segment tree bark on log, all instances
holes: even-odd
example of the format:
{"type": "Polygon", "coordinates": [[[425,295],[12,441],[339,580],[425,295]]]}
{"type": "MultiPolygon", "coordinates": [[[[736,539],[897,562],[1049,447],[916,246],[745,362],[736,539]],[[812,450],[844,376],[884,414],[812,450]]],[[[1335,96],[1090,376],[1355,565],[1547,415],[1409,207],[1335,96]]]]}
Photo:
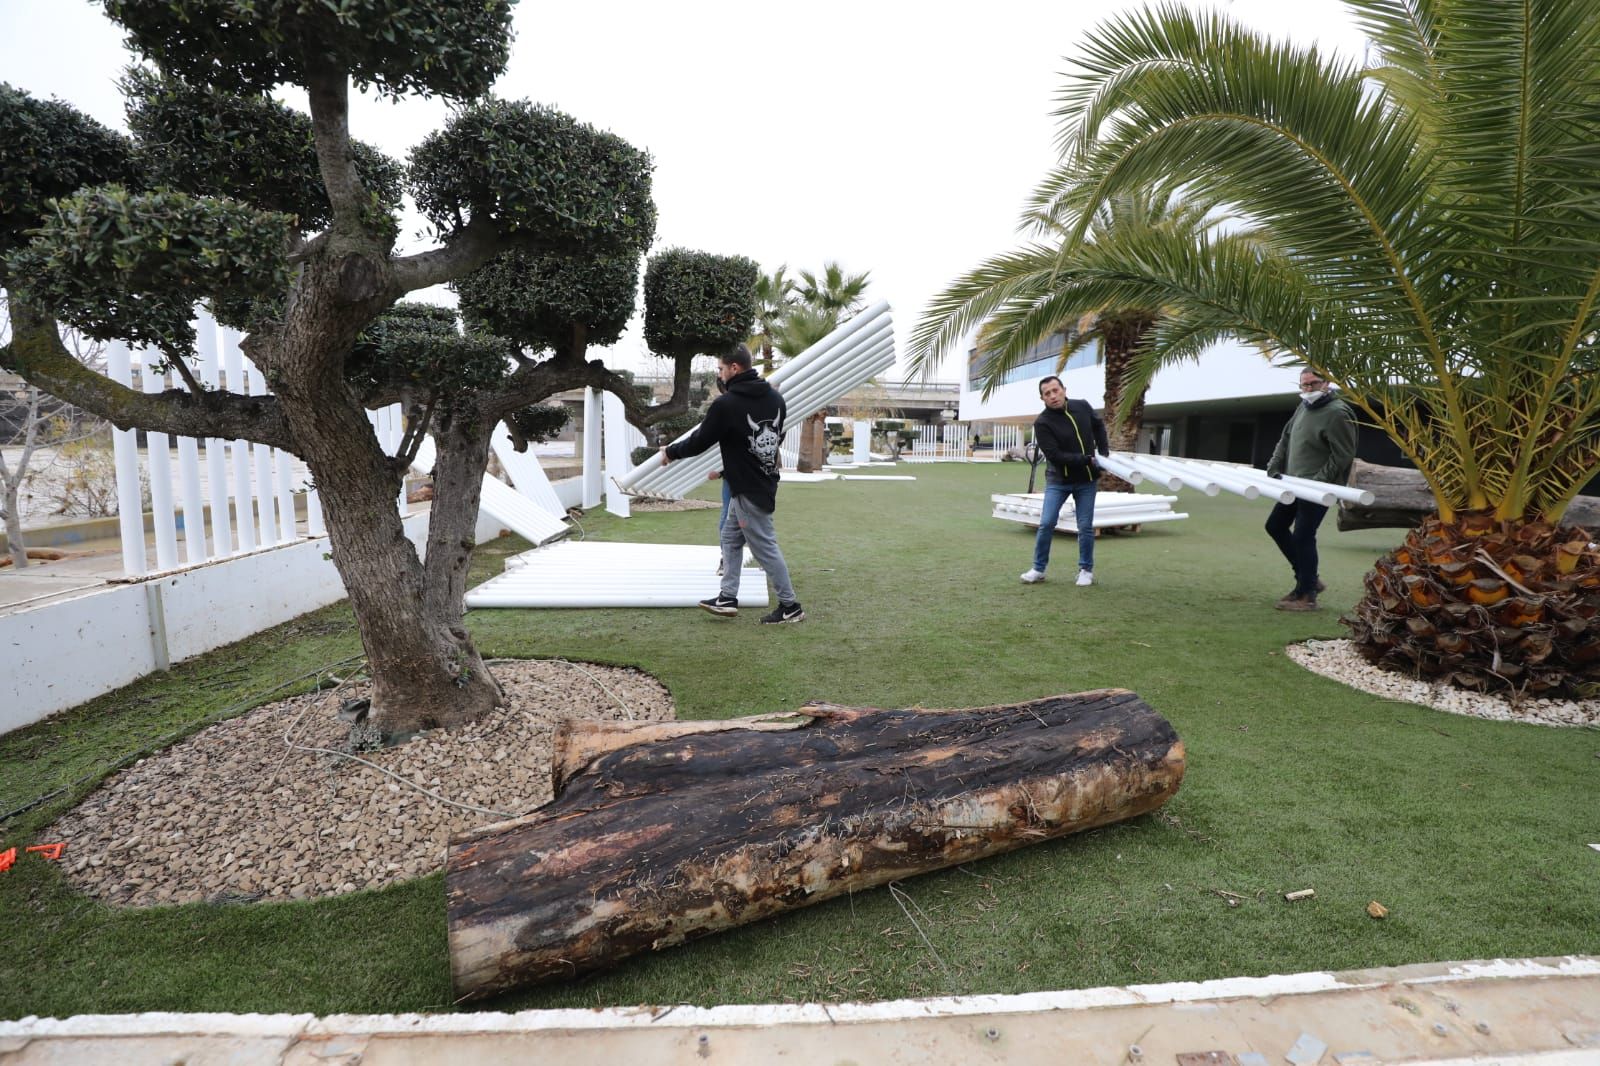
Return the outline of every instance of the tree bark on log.
{"type": "MultiPolygon", "coordinates": [[[[1371,491],[1376,499],[1370,507],[1341,502],[1337,509],[1337,530],[1344,531],[1374,528],[1414,528],[1420,525],[1424,517],[1437,512],[1437,504],[1420,473],[1410,468],[1384,466],[1355,460],[1349,482],[1352,487],[1371,491]]],[[[1577,496],[1569,506],[1562,520],[1562,524],[1582,527],[1591,531],[1600,531],[1600,497],[1577,496]]]]}
{"type": "Polygon", "coordinates": [[[455,993],[462,1000],[488,996],[526,983],[582,975],[627,958],[834,897],[1156,810],[1177,791],[1184,769],[1184,746],[1169,723],[1130,691],[1101,690],[1005,706],[950,710],[889,710],[809,704],[798,713],[714,722],[625,724],[569,723],[558,733],[553,771],[556,799],[525,818],[482,828],[452,840],[446,866],[449,947],[455,993]]]}

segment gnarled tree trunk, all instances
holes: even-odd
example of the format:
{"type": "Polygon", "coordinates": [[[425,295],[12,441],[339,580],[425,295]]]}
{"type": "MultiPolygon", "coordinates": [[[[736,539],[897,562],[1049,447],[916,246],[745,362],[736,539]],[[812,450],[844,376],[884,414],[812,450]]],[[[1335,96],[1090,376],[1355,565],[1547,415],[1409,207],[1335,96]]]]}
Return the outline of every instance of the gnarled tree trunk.
{"type": "Polygon", "coordinates": [[[473,999],[542,979],[577,976],[625,958],[840,895],[1142,814],[1161,806],[1180,786],[1185,749],[1169,723],[1129,691],[1102,690],[1008,706],[945,711],[856,709],[817,704],[783,715],[720,722],[569,725],[558,738],[554,772],[556,799],[527,817],[476,831],[451,842],[446,874],[450,954],[456,995],[473,999]]]}
{"type": "MultiPolygon", "coordinates": [[[[1135,450],[1145,407],[1145,396],[1142,391],[1126,418],[1117,413],[1123,401],[1126,375],[1133,355],[1154,322],[1151,316],[1136,316],[1127,318],[1103,318],[1099,324],[1104,344],[1104,415],[1107,425],[1110,448],[1113,452],[1135,450]]],[[[1117,492],[1134,492],[1134,485],[1108,471],[1099,478],[1099,489],[1117,492]]]]}

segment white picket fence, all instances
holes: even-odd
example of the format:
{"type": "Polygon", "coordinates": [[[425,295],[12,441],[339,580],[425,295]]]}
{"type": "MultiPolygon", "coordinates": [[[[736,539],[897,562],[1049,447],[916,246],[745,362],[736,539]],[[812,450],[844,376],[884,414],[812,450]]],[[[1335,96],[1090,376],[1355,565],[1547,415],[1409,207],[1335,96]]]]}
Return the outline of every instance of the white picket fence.
{"type": "MultiPolygon", "coordinates": [[[[149,431],[146,451],[141,458],[134,429],[113,431],[118,506],[124,569],[129,578],[150,573],[140,490],[148,480],[157,572],[176,570],[327,534],[319,499],[302,463],[286,451],[241,440],[199,439],[149,431]],[[297,514],[296,496],[303,497],[304,519],[297,514]]],[[[202,311],[196,322],[199,358],[196,377],[204,388],[257,396],[267,393],[261,373],[239,349],[240,333],[221,327],[202,311]]],[[[156,371],[161,355],[145,348],[140,355],[139,386],[147,394],[188,387],[176,370],[156,371]]],[[[397,450],[403,431],[400,406],[396,405],[368,414],[381,445],[392,455],[397,450]]],[[[125,342],[108,345],[108,373],[119,384],[134,387],[133,353],[125,342]]],[[[403,491],[396,502],[401,514],[407,513],[403,491]]]]}
{"type": "Polygon", "coordinates": [[[994,424],[991,429],[993,451],[998,455],[1003,455],[1010,449],[1023,447],[1025,439],[1023,427],[1005,424],[994,424]]]}
{"type": "Polygon", "coordinates": [[[953,422],[940,425],[926,424],[920,427],[918,438],[913,441],[911,454],[905,457],[911,462],[964,461],[970,458],[970,429],[967,423],[953,422]]]}

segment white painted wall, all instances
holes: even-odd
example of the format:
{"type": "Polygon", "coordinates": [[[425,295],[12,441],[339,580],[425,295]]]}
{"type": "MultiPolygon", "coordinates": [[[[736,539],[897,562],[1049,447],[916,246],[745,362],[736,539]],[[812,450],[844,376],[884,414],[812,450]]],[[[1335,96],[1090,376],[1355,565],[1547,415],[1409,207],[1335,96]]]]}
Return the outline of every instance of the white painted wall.
{"type": "MultiPolygon", "coordinates": [[[[323,537],[218,561],[141,582],[119,585],[73,599],[0,616],[0,733],[9,732],[127,684],[164,666],[225,645],[345,597],[344,587],[331,560],[324,558],[329,542],[323,537]],[[159,598],[159,615],[151,611],[159,598]]],[[[422,550],[429,514],[420,512],[405,519],[406,534],[422,550]]]]}
{"type": "MultiPolygon", "coordinates": [[[[1231,340],[1209,348],[1199,361],[1181,364],[1162,371],[1153,382],[1146,400],[1147,408],[1236,398],[1281,396],[1289,402],[1297,391],[1299,369],[1272,366],[1256,349],[1231,340]]],[[[958,417],[963,422],[1035,417],[1042,408],[1038,396],[1037,377],[999,387],[986,402],[979,391],[962,388],[958,417]]],[[[1086,399],[1098,409],[1104,405],[1104,370],[1101,364],[1069,370],[1061,375],[1068,397],[1086,399]]]]}

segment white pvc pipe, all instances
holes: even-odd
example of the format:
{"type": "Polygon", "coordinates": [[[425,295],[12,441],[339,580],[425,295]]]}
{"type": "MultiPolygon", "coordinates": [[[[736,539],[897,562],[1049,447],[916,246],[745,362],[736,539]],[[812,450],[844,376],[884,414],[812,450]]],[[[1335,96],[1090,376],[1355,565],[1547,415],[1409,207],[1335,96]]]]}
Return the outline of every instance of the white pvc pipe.
{"type": "MultiPolygon", "coordinates": [[[[153,519],[156,543],[158,570],[176,569],[178,562],[169,437],[166,433],[147,431],[147,439],[153,519]]],[[[141,374],[143,391],[148,394],[158,394],[165,390],[164,376],[154,371],[150,364],[160,357],[152,350],[147,348],[142,351],[141,374]]]]}
{"type": "Polygon", "coordinates": [[[1262,471],[1235,464],[1226,464],[1214,461],[1204,461],[1206,468],[1221,477],[1230,478],[1255,486],[1259,492],[1278,503],[1288,503],[1295,498],[1294,491],[1280,480],[1270,478],[1262,471]]]}
{"type": "MultiPolygon", "coordinates": [[[[1211,464],[1205,464],[1203,468],[1206,475],[1216,482],[1222,490],[1238,495],[1250,500],[1256,499],[1261,495],[1263,487],[1247,479],[1236,476],[1211,464]]],[[[1269,487],[1269,494],[1287,491],[1280,488],[1275,490],[1269,487]]]]}
{"type": "MultiPolygon", "coordinates": [[[[136,430],[113,429],[113,435],[119,526],[124,572],[130,578],[147,573],[146,551],[136,438],[136,430]]],[[[107,347],[108,369],[113,381],[131,388],[131,357],[127,343],[113,340],[107,347]]]]}
{"type": "Polygon", "coordinates": [[[1287,484],[1330,495],[1337,499],[1364,506],[1371,506],[1375,501],[1374,494],[1369,491],[1330,483],[1301,478],[1284,474],[1281,480],[1287,484]]]}
{"type": "Polygon", "coordinates": [[[856,464],[865,465],[871,461],[870,447],[871,429],[871,421],[861,420],[853,420],[853,440],[852,459],[856,464]]]}
{"type": "MultiPolygon", "coordinates": [[[[249,441],[235,440],[230,443],[232,455],[235,528],[240,552],[249,552],[257,547],[252,509],[253,499],[249,441]]],[[[249,393],[248,382],[243,370],[243,358],[238,342],[238,334],[231,329],[223,332],[222,354],[227,378],[226,386],[230,392],[245,395],[249,393]]]]}
{"type": "MultiPolygon", "coordinates": [[[[793,425],[854,385],[893,362],[892,325],[886,321],[871,334],[877,339],[871,347],[851,355],[846,366],[835,368],[828,376],[832,391],[811,382],[797,383],[794,390],[798,396],[793,402],[785,395],[789,426],[793,425]]],[[[646,475],[659,471],[659,460],[655,455],[618,482],[621,487],[632,488],[654,495],[681,496],[694,488],[710,471],[718,468],[720,457],[714,449],[675,464],[672,468],[646,481],[646,475]]]]}
{"type": "MultiPolygon", "coordinates": [[[[892,341],[892,322],[887,316],[888,304],[880,301],[781,366],[768,380],[784,395],[791,422],[810,414],[816,409],[803,410],[814,376],[810,369],[826,357],[838,361],[820,377],[825,381],[839,372],[840,364],[853,365],[860,353],[875,346],[887,335],[892,341]]],[[[647,475],[660,469],[659,457],[652,457],[615,481],[624,490],[634,488],[647,475]]],[[[679,442],[689,435],[690,429],[673,441],[679,442]]],[[[652,491],[660,491],[660,486],[652,486],[652,491]]]]}
{"type": "Polygon", "coordinates": [[[1142,483],[1146,478],[1145,472],[1122,459],[1117,453],[1113,453],[1109,456],[1098,456],[1098,462],[1101,467],[1135,485],[1142,483]]]}
{"type": "Polygon", "coordinates": [[[1221,492],[1220,485],[1200,472],[1188,469],[1176,463],[1171,464],[1148,456],[1140,456],[1140,465],[1175,476],[1185,485],[1209,496],[1216,496],[1221,492]]]}
{"type": "Polygon", "coordinates": [[[1170,491],[1176,491],[1186,483],[1169,469],[1157,465],[1159,458],[1150,455],[1131,453],[1116,453],[1116,456],[1129,466],[1144,473],[1146,477],[1170,491]]]}
{"type": "MultiPolygon", "coordinates": [[[[222,438],[212,437],[205,441],[208,498],[210,506],[212,557],[221,557],[232,553],[232,538],[227,480],[227,444],[222,438]]],[[[201,379],[208,389],[217,390],[221,385],[217,324],[210,314],[201,309],[197,316],[197,341],[201,357],[201,379]]]]}

